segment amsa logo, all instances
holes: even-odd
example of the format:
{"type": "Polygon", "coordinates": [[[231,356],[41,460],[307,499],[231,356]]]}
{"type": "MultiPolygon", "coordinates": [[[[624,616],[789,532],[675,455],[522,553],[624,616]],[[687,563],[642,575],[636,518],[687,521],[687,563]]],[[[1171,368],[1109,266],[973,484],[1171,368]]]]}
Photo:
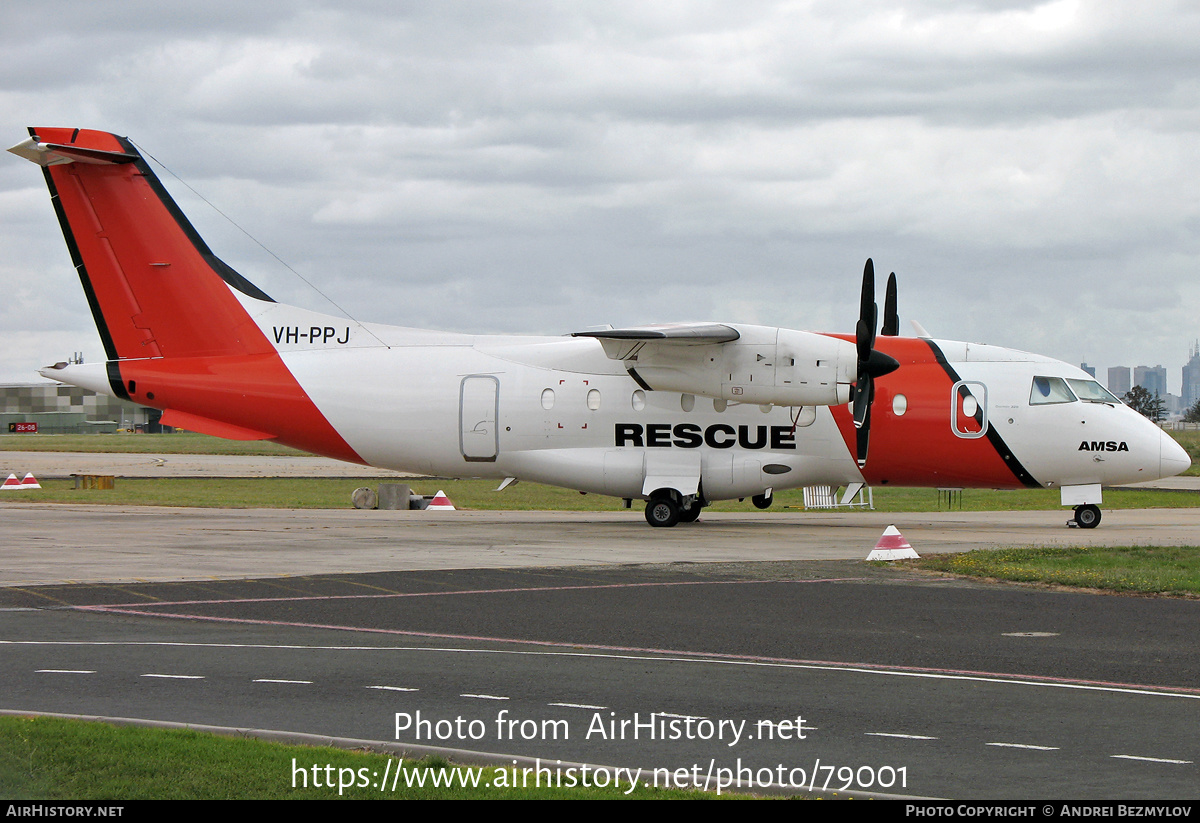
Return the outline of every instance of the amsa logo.
{"type": "Polygon", "coordinates": [[[1125,441],[1082,441],[1078,449],[1080,451],[1098,451],[1117,452],[1121,451],[1128,452],[1129,448],[1125,441]]]}

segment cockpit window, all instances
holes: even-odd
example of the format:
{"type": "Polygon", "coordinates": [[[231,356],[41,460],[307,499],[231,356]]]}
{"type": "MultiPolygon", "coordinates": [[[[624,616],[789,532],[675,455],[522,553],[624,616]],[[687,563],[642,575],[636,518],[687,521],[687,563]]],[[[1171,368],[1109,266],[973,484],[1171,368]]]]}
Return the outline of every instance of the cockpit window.
{"type": "Polygon", "coordinates": [[[1068,384],[1078,398],[1083,401],[1115,404],[1119,404],[1120,400],[1097,382],[1092,380],[1072,379],[1067,379],[1068,384]]]}
{"type": "Polygon", "coordinates": [[[1063,378],[1037,376],[1034,377],[1029,401],[1031,405],[1053,404],[1074,402],[1076,398],[1063,378]]]}

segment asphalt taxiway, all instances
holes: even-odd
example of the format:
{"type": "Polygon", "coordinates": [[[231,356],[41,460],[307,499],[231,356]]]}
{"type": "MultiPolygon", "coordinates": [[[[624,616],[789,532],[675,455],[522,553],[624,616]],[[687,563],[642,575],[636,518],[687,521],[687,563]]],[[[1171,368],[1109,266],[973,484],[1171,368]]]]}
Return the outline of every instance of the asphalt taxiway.
{"type": "Polygon", "coordinates": [[[0,689],[6,708],[93,716],[130,717],[240,729],[270,729],[621,767],[700,775],[737,773],[786,783],[894,795],[964,798],[1188,798],[1197,785],[1200,664],[1194,651],[1197,602],[1113,597],[932,579],[853,562],[681,564],[374,573],[261,580],[22,587],[1,590],[0,689]]]}

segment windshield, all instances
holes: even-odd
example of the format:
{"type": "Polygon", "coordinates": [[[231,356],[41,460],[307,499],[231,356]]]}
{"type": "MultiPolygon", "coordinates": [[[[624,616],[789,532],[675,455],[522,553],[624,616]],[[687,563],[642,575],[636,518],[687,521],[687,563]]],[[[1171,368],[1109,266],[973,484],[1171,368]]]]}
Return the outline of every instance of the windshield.
{"type": "Polygon", "coordinates": [[[1094,380],[1068,379],[1067,382],[1074,393],[1080,400],[1087,402],[1096,402],[1118,404],[1122,401],[1094,380]]]}
{"type": "Polygon", "coordinates": [[[1033,378],[1029,403],[1033,405],[1064,403],[1074,402],[1076,398],[1062,378],[1037,376],[1033,378]]]}

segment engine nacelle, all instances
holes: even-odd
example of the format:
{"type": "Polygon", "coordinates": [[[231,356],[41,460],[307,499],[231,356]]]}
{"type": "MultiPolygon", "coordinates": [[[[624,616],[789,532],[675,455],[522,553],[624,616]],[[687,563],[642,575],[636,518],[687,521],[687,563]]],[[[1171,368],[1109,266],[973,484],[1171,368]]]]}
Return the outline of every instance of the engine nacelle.
{"type": "Polygon", "coordinates": [[[626,367],[651,389],[695,394],[733,402],[787,406],[825,406],[849,403],[857,368],[857,352],[853,343],[825,335],[773,327],[730,325],[740,334],[737,340],[715,344],[693,345],[646,344],[624,361],[626,367]]]}

